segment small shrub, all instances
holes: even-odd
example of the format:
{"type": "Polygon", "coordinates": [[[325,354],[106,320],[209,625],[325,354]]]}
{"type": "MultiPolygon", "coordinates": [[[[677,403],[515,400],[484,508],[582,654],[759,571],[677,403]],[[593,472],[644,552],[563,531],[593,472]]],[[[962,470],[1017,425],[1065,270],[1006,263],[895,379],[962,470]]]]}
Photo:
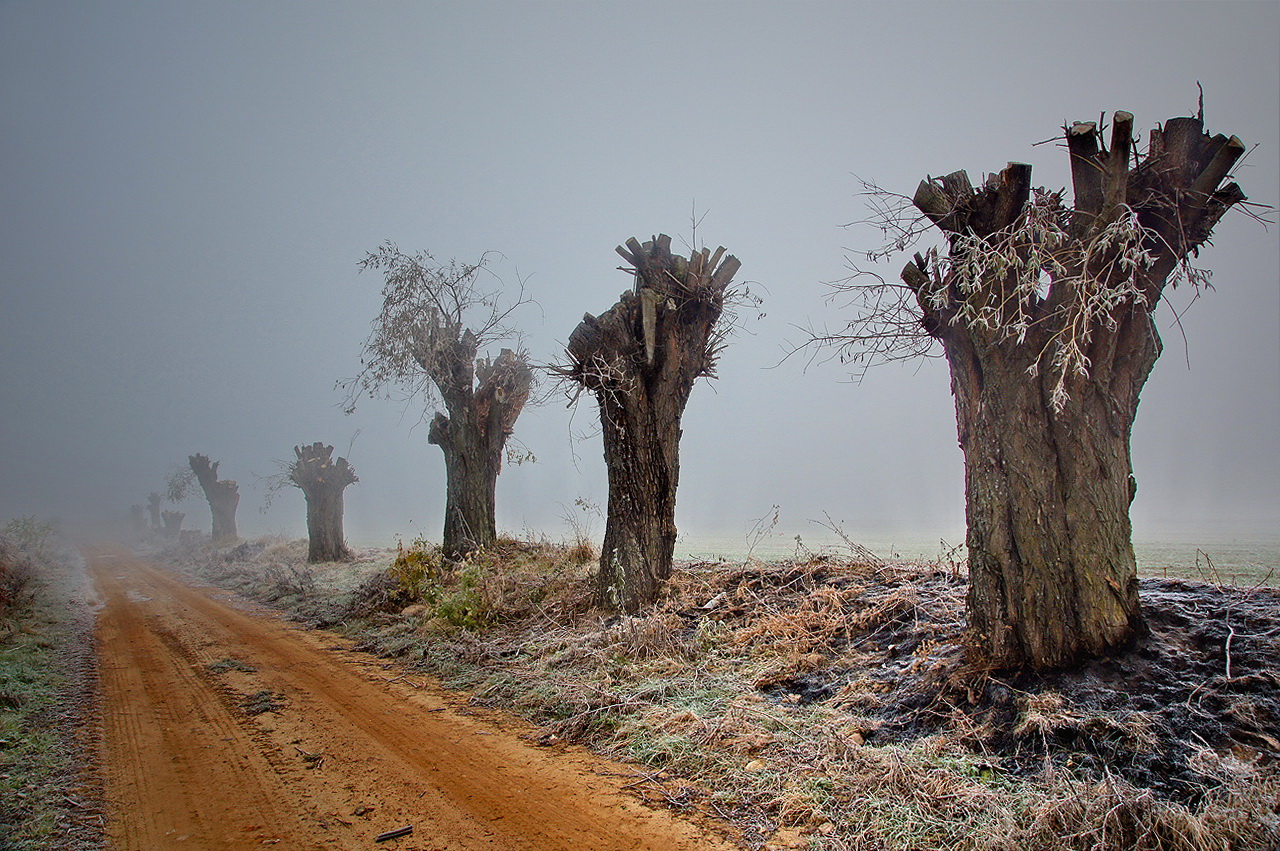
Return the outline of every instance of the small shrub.
{"type": "Polygon", "coordinates": [[[397,545],[397,555],[388,572],[403,597],[411,601],[428,600],[432,597],[436,588],[449,572],[449,566],[440,549],[417,537],[406,550],[401,542],[397,545]]]}
{"type": "Polygon", "coordinates": [[[33,516],[12,519],[6,524],[2,533],[13,545],[33,559],[38,561],[47,560],[52,554],[53,544],[56,532],[55,525],[52,521],[39,521],[33,516]]]}
{"type": "Polygon", "coordinates": [[[481,586],[483,578],[481,566],[468,564],[456,576],[456,584],[447,591],[440,593],[434,607],[436,618],[456,627],[466,629],[478,629],[488,624],[493,613],[481,586]]]}
{"type": "Polygon", "coordinates": [[[26,598],[31,580],[35,573],[35,566],[31,557],[5,535],[0,535],[0,616],[4,616],[9,609],[16,607],[26,598]]]}
{"type": "Polygon", "coordinates": [[[49,561],[54,557],[55,525],[52,521],[39,521],[34,516],[11,519],[0,531],[0,615],[4,615],[8,609],[14,608],[29,597],[31,582],[41,564],[49,561]]]}

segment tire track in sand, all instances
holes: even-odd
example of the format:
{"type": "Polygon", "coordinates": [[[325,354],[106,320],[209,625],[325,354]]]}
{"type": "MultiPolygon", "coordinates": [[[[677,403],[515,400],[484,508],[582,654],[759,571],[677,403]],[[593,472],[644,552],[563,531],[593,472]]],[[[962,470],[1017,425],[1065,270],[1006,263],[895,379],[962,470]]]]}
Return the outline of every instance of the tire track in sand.
{"type": "Polygon", "coordinates": [[[197,676],[187,659],[174,655],[150,619],[137,613],[150,600],[130,587],[123,559],[95,559],[95,580],[105,603],[97,628],[103,708],[104,775],[108,798],[118,806],[111,833],[118,849],[155,847],[260,848],[283,837],[267,825],[287,823],[297,816],[286,803],[291,799],[217,689],[197,676]],[[234,799],[221,792],[236,789],[234,799]]]}

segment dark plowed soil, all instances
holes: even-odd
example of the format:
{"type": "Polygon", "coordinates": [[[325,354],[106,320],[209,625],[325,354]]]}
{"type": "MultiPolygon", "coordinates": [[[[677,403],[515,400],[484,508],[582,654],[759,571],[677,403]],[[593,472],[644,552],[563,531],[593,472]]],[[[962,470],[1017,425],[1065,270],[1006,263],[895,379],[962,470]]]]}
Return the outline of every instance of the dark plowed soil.
{"type": "Polygon", "coordinates": [[[1048,676],[1015,678],[1012,687],[1042,693],[1054,691],[1081,717],[1045,724],[1043,729],[1012,736],[1016,764],[1028,762],[1027,754],[1068,758],[1110,770],[1175,799],[1193,802],[1216,781],[1202,756],[1206,748],[1243,762],[1272,761],[1280,754],[1280,594],[1169,580],[1147,579],[1142,582],[1143,607],[1149,632],[1118,658],[1094,661],[1078,670],[1048,676]]]}

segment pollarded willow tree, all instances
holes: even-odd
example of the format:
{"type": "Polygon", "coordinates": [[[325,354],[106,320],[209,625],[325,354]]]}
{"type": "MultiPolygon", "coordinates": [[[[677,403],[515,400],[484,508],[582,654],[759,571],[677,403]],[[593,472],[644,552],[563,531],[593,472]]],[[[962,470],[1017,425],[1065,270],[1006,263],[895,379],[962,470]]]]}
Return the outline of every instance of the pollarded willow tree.
{"type": "MultiPolygon", "coordinates": [[[[234,543],[238,540],[236,524],[236,512],[239,500],[238,485],[234,480],[218,480],[217,475],[219,462],[211,462],[207,456],[198,453],[189,457],[189,466],[204,493],[210,507],[212,516],[212,529],[211,534],[213,545],[218,546],[234,543]]],[[[181,498],[182,493],[172,493],[176,501],[181,498]]],[[[172,492],[176,486],[171,482],[170,488],[172,492]]]]}
{"type": "Polygon", "coordinates": [[[307,524],[309,540],[308,561],[312,563],[343,561],[351,558],[351,552],[345,542],[343,524],[345,488],[358,480],[353,467],[341,456],[334,462],[332,455],[334,447],[318,441],[313,444],[294,447],[295,459],[288,467],[288,482],[303,491],[307,506],[307,524]]]}
{"type": "MultiPolygon", "coordinates": [[[[938,340],[948,361],[965,468],[970,586],[966,605],[972,637],[988,659],[999,666],[1057,667],[1112,650],[1129,641],[1141,623],[1129,511],[1136,489],[1130,459],[1130,436],[1141,391],[1162,348],[1152,314],[1167,288],[1184,281],[1199,287],[1207,274],[1188,265],[1223,214],[1246,198],[1235,183],[1222,184],[1245,148],[1238,138],[1204,133],[1202,118],[1174,118],[1152,131],[1145,155],[1133,150],[1131,113],[1115,113],[1108,148],[1095,122],[1079,122],[1065,129],[1074,200],[1031,186],[1030,166],[1013,162],[975,189],[964,170],[921,182],[910,204],[948,238],[946,250],[917,253],[901,272],[902,288],[885,282],[864,286],[855,275],[845,286],[865,298],[863,313],[843,331],[824,340],[852,357],[890,358],[918,354],[938,340]]],[[[919,235],[904,206],[881,205],[882,225],[909,236],[919,235]]]]}
{"type": "Polygon", "coordinates": [[[635,287],[622,295],[620,301],[598,318],[588,313],[567,341],[568,363],[557,372],[594,394],[598,403],[609,486],[606,526],[595,593],[598,606],[632,612],[654,599],[671,572],[676,536],[675,512],[682,416],[695,381],[701,377],[713,377],[717,356],[725,337],[724,314],[728,288],[741,263],[723,249],[694,251],[689,258],[671,254],[669,237],[663,234],[642,245],[633,238],[616,250],[630,265],[635,287]]]}
{"type": "Polygon", "coordinates": [[[428,440],[443,450],[447,475],[443,549],[447,557],[460,558],[469,551],[491,545],[496,539],[496,484],[508,438],[534,387],[534,374],[524,350],[502,348],[497,358],[479,357],[480,349],[516,336],[507,322],[515,310],[528,302],[522,291],[505,307],[500,289],[486,289],[480,276],[487,273],[487,257],[474,264],[439,263],[429,253],[405,254],[389,241],[363,259],[359,267],[384,274],[383,307],[364,346],[363,368],[356,378],[342,384],[348,391],[348,414],[361,394],[378,395],[394,387],[403,390],[411,398],[420,396],[430,405],[443,404],[444,412],[436,412],[429,425],[428,440]]]}

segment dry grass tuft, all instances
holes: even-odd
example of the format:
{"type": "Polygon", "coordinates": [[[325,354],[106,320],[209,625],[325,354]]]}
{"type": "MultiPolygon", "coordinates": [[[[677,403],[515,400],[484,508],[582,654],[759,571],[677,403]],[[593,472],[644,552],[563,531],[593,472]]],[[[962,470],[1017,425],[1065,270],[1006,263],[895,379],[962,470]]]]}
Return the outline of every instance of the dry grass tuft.
{"type": "Polygon", "coordinates": [[[290,539],[282,537],[265,538],[260,543],[265,545],[261,553],[261,558],[272,563],[295,565],[306,562],[308,551],[308,545],[306,539],[290,539]]]}
{"type": "Polygon", "coordinates": [[[1141,789],[1111,777],[1087,786],[1063,784],[1033,810],[1035,820],[1027,830],[1030,841],[1056,842],[1055,847],[1074,849],[1132,849],[1136,851],[1216,851],[1220,849],[1274,849],[1279,835],[1280,780],[1273,775],[1252,783],[1237,783],[1221,786],[1199,807],[1194,809],[1161,799],[1148,790],[1141,789]]]}
{"type": "Polygon", "coordinates": [[[1128,749],[1137,752],[1152,752],[1158,742],[1149,717],[1136,711],[1116,714],[1102,713],[1087,713],[1070,706],[1061,695],[1051,691],[1025,695],[1023,699],[1024,708],[1013,731],[1015,737],[1035,736],[1042,740],[1061,739],[1069,735],[1086,735],[1095,739],[1122,740],[1128,749]]]}

